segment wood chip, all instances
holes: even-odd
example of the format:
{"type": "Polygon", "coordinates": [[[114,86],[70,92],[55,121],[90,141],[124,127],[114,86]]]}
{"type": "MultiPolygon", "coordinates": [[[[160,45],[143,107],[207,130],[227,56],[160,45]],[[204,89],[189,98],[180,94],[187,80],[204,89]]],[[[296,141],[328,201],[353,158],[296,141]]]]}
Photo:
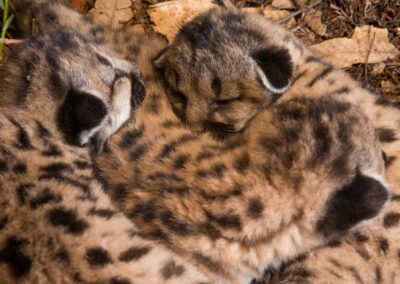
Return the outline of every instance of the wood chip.
{"type": "Polygon", "coordinates": [[[94,8],[90,10],[88,14],[90,15],[97,24],[114,27],[117,27],[129,21],[133,16],[131,8],[132,4],[130,0],[112,0],[114,1],[106,0],[97,0],[94,8]]]}
{"type": "Polygon", "coordinates": [[[148,13],[152,21],[155,25],[154,30],[166,36],[171,41],[173,40],[177,32],[182,25],[186,22],[191,20],[195,16],[202,12],[204,12],[216,6],[212,0],[176,0],[156,4],[149,7],[148,13]]]}
{"type": "Polygon", "coordinates": [[[389,58],[394,58],[400,54],[400,51],[393,45],[389,41],[388,33],[387,29],[381,29],[366,25],[361,27],[356,27],[352,38],[337,38],[325,41],[319,44],[313,45],[312,49],[325,58],[329,62],[335,66],[341,68],[348,67],[357,63],[374,63],[381,62],[389,58]],[[365,62],[368,54],[368,50],[370,50],[368,57],[368,62],[365,62]],[[373,43],[371,47],[373,37],[374,39],[373,43]]]}

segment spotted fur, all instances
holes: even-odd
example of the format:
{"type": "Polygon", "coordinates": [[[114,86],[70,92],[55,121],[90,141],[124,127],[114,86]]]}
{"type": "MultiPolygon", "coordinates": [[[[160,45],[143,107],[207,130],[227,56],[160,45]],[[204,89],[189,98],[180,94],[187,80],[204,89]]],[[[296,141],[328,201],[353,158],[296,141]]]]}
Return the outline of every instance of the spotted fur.
{"type": "MultiPolygon", "coordinates": [[[[199,134],[185,127],[175,114],[168,100],[168,89],[151,62],[165,47],[165,42],[154,36],[144,36],[138,41],[145,46],[158,47],[153,50],[136,48],[135,59],[142,73],[147,95],[141,108],[134,114],[135,118],[112,137],[104,154],[98,158],[97,165],[102,176],[109,186],[108,192],[120,209],[135,223],[146,238],[158,241],[181,256],[208,276],[211,283],[249,283],[253,277],[259,276],[266,266],[278,267],[282,260],[288,260],[332,240],[339,239],[361,221],[375,217],[387,199],[387,193],[384,187],[384,169],[380,146],[374,130],[367,117],[354,105],[338,100],[334,96],[310,99],[303,96],[280,102],[259,112],[241,133],[221,141],[206,133],[199,134]],[[344,217],[344,211],[352,218],[344,217]],[[345,203],[355,205],[348,208],[345,203]]],[[[183,274],[179,278],[184,282],[193,282],[183,274]]],[[[134,47],[125,45],[119,52],[130,50],[134,47]]]]}
{"type": "MultiPolygon", "coordinates": [[[[102,44],[96,42],[90,34],[82,33],[75,29],[55,25],[50,32],[43,31],[35,37],[28,39],[20,46],[16,48],[2,67],[0,74],[1,89],[0,94],[0,283],[161,283],[166,278],[171,279],[170,283],[177,283],[175,276],[184,273],[204,282],[207,278],[187,263],[182,270],[184,262],[178,255],[154,241],[144,238],[138,228],[112,204],[101,181],[97,177],[89,148],[76,145],[82,143],[82,133],[91,133],[85,137],[101,144],[98,136],[105,140],[129,118],[131,108],[137,108],[143,99],[143,90],[138,79],[138,71],[134,65],[118,58],[102,44]],[[125,107],[129,107],[126,115],[125,107]]],[[[53,11],[42,9],[44,13],[53,11]]]]}
{"type": "MultiPolygon", "coordinates": [[[[398,231],[399,217],[398,197],[398,163],[399,111],[397,107],[365,90],[346,73],[333,67],[315,54],[291,34],[260,16],[243,14],[241,11],[231,12],[215,9],[196,18],[182,29],[171,46],[158,60],[159,65],[164,71],[169,83],[178,94],[171,95],[179,114],[186,116],[189,127],[197,129],[214,122],[222,123],[224,127],[232,123],[236,125],[236,112],[232,112],[226,105],[241,103],[249,97],[248,93],[241,90],[241,86],[250,85],[251,94],[257,94],[258,98],[267,104],[287,100],[306,95],[311,98],[335,96],[339,100],[347,101],[360,107],[373,123],[383,149],[386,162],[386,174],[393,192],[393,196],[383,215],[366,228],[342,241],[300,257],[295,261],[290,261],[280,269],[268,269],[261,283],[399,283],[399,274],[398,231]],[[290,86],[283,95],[271,94],[262,74],[251,71],[260,67],[268,79],[271,71],[266,70],[268,65],[280,75],[281,69],[274,69],[274,62],[286,57],[277,53],[276,49],[289,54],[288,66],[292,66],[292,73],[286,73],[286,81],[290,86]],[[214,78],[220,78],[220,86],[226,86],[228,95],[232,90],[240,90],[239,98],[234,96],[219,108],[209,108],[210,104],[218,103],[218,98],[207,90],[214,78]],[[268,62],[255,58],[254,54],[262,55],[268,62]],[[243,76],[243,70],[247,70],[247,74],[253,74],[251,78],[243,76]],[[179,80],[174,79],[174,69],[179,75],[179,80]],[[206,68],[207,72],[197,72],[199,68],[206,68]],[[269,54],[279,55],[269,63],[272,58],[269,54]],[[196,114],[204,119],[190,118],[196,114]],[[224,113],[225,108],[230,111],[224,113]]],[[[254,112],[242,107],[240,111],[245,121],[254,116],[254,112]]],[[[242,127],[227,127],[236,131],[242,127]]],[[[217,93],[225,94],[222,90],[217,93]]]]}

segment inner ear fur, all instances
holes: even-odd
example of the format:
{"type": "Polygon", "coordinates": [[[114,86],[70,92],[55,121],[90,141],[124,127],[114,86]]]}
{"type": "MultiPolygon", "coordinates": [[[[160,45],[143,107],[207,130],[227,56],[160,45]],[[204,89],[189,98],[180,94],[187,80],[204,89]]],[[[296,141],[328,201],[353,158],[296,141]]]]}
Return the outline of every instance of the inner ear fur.
{"type": "Polygon", "coordinates": [[[257,50],[251,53],[252,58],[254,59],[257,65],[256,70],[266,88],[272,92],[279,94],[285,92],[289,87],[293,77],[293,65],[290,54],[287,49],[274,46],[273,46],[257,50]]]}
{"type": "Polygon", "coordinates": [[[82,144],[80,140],[80,136],[83,131],[89,132],[100,126],[108,113],[106,104],[99,98],[87,92],[82,92],[71,89],[68,93],[58,113],[58,126],[70,143],[75,144],[82,144]]]}

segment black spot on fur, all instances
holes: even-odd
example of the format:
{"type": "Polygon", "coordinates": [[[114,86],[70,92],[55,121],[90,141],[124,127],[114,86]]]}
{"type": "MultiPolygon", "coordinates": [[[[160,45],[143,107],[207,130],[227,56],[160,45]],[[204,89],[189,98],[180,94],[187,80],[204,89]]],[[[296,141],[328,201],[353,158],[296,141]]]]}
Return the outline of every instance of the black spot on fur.
{"type": "Polygon", "coordinates": [[[253,198],[249,200],[249,202],[247,210],[247,215],[251,218],[256,219],[262,217],[262,213],[264,209],[264,204],[257,198],[253,198]]]}
{"type": "Polygon", "coordinates": [[[128,191],[125,185],[123,184],[118,184],[113,188],[111,197],[114,202],[118,203],[124,200],[126,197],[128,193],[128,191]]]}
{"type": "Polygon", "coordinates": [[[140,217],[142,217],[145,222],[149,222],[153,221],[156,217],[156,210],[155,205],[151,202],[143,202],[135,205],[135,206],[131,211],[129,215],[130,218],[134,219],[140,217]]]}
{"type": "Polygon", "coordinates": [[[173,141],[168,144],[164,145],[158,157],[159,160],[163,160],[163,159],[168,157],[177,150],[178,147],[188,142],[192,141],[196,139],[196,136],[192,134],[185,134],[173,141]]]}
{"type": "Polygon", "coordinates": [[[160,218],[162,223],[170,230],[175,233],[181,236],[186,236],[190,235],[194,233],[192,229],[189,224],[185,223],[177,218],[170,211],[166,211],[161,214],[160,218]]]}
{"type": "Polygon", "coordinates": [[[60,202],[62,198],[58,195],[53,194],[49,188],[45,188],[43,191],[30,201],[30,205],[32,209],[36,209],[42,206],[51,202],[60,202]]]}
{"type": "Polygon", "coordinates": [[[193,253],[193,255],[194,261],[196,261],[201,265],[211,271],[218,274],[223,274],[226,272],[225,271],[222,265],[218,262],[214,260],[209,257],[197,252],[193,253]]]}
{"type": "Polygon", "coordinates": [[[28,171],[27,170],[26,164],[20,163],[16,163],[18,164],[14,165],[13,169],[12,169],[14,173],[19,174],[24,174],[28,171]]]}
{"type": "Polygon", "coordinates": [[[128,148],[136,144],[138,141],[143,135],[144,131],[144,127],[141,127],[141,128],[128,131],[124,133],[121,140],[118,145],[122,148],[128,148]]]}
{"type": "Polygon", "coordinates": [[[203,160],[209,159],[214,157],[215,155],[215,153],[213,151],[209,150],[206,149],[199,153],[196,157],[196,161],[199,162],[203,160]]]}
{"type": "Polygon", "coordinates": [[[370,177],[362,175],[358,170],[353,181],[332,195],[327,204],[327,210],[323,218],[318,221],[317,230],[322,233],[325,237],[329,238],[339,236],[361,221],[372,218],[377,215],[387,200],[388,198],[388,192],[380,182],[370,177]]]}
{"type": "Polygon", "coordinates": [[[31,183],[25,183],[27,184],[22,184],[17,187],[16,189],[17,195],[19,199],[19,201],[21,205],[25,204],[26,200],[28,196],[28,191],[35,186],[31,183]]]}
{"type": "Polygon", "coordinates": [[[157,171],[153,173],[149,175],[148,174],[148,178],[152,180],[161,180],[173,182],[183,182],[182,178],[181,178],[175,174],[166,173],[158,171],[157,171]]]}
{"type": "Polygon", "coordinates": [[[134,148],[130,153],[130,159],[133,161],[138,161],[140,159],[148,152],[149,148],[148,146],[143,144],[144,145],[139,145],[134,148]]]}
{"type": "Polygon", "coordinates": [[[46,150],[42,152],[42,155],[48,157],[57,157],[62,156],[62,152],[56,145],[52,144],[46,150]]]}
{"type": "Polygon", "coordinates": [[[9,171],[8,170],[8,166],[6,162],[7,161],[1,160],[0,161],[0,173],[3,172],[9,171]]]}
{"type": "Polygon", "coordinates": [[[107,114],[107,109],[102,100],[90,94],[78,92],[74,90],[70,90],[64,101],[64,102],[59,111],[58,116],[58,126],[64,134],[68,142],[76,144],[79,144],[79,136],[82,131],[92,129],[99,125],[107,114]]]}
{"type": "Polygon", "coordinates": [[[83,233],[90,225],[84,220],[79,218],[76,212],[72,210],[67,209],[60,207],[52,209],[47,212],[47,219],[53,226],[62,227],[69,233],[75,235],[79,235],[83,233]]]}
{"type": "Polygon", "coordinates": [[[234,168],[241,173],[242,173],[249,168],[250,164],[250,158],[248,153],[243,153],[237,158],[235,160],[233,164],[234,168]]]}
{"type": "Polygon", "coordinates": [[[13,276],[17,278],[22,277],[30,272],[32,265],[32,260],[22,251],[22,247],[27,243],[23,240],[19,239],[16,236],[12,236],[7,239],[4,248],[0,249],[0,263],[6,263],[9,267],[13,276]]]}
{"type": "Polygon", "coordinates": [[[400,221],[400,213],[390,212],[392,213],[387,213],[384,217],[383,224],[385,228],[390,228],[398,225],[400,221]]]}
{"type": "Polygon", "coordinates": [[[214,222],[216,223],[223,228],[227,229],[231,229],[240,230],[242,225],[241,223],[240,216],[235,214],[228,213],[224,214],[214,214],[206,210],[206,214],[209,220],[214,222]]]}
{"type": "Polygon", "coordinates": [[[151,249],[150,247],[133,247],[124,252],[121,253],[119,257],[119,261],[125,262],[129,262],[135,260],[135,261],[148,254],[151,249]]]}
{"type": "Polygon", "coordinates": [[[102,218],[109,219],[114,216],[114,215],[116,212],[110,209],[99,209],[93,208],[89,211],[90,215],[92,215],[97,216],[102,218]]]}
{"type": "Polygon", "coordinates": [[[53,45],[63,51],[69,51],[78,49],[80,47],[79,46],[72,31],[61,29],[60,29],[56,32],[50,33],[50,38],[52,42],[53,45]]]}
{"type": "Polygon", "coordinates": [[[75,164],[77,168],[81,170],[92,169],[93,167],[93,165],[92,164],[85,161],[77,160],[75,161],[74,162],[74,166],[75,164]]]}
{"type": "Polygon", "coordinates": [[[355,235],[354,236],[357,242],[362,243],[367,242],[369,239],[369,237],[361,233],[357,232],[353,234],[355,235]]]}
{"type": "Polygon", "coordinates": [[[209,237],[213,240],[214,240],[221,237],[221,233],[220,232],[213,224],[209,223],[203,223],[198,226],[198,230],[203,234],[207,235],[209,237]]]}
{"type": "Polygon", "coordinates": [[[9,221],[7,216],[3,216],[5,217],[0,217],[0,230],[4,229],[5,227],[8,223],[8,221],[9,221]]]}
{"type": "Polygon", "coordinates": [[[218,97],[220,95],[222,87],[221,83],[221,79],[217,77],[215,77],[212,82],[212,85],[211,86],[215,96],[218,97]]]}
{"type": "Polygon", "coordinates": [[[102,64],[110,68],[112,68],[112,65],[110,61],[109,63],[109,60],[103,56],[99,54],[96,54],[96,59],[102,64]]]}
{"type": "Polygon", "coordinates": [[[382,128],[376,128],[377,134],[378,132],[379,141],[383,143],[389,143],[393,142],[397,140],[396,134],[395,134],[394,130],[387,128],[380,127],[382,128]]]}
{"type": "Polygon", "coordinates": [[[182,122],[181,122],[177,120],[176,121],[174,120],[167,120],[165,121],[160,125],[164,128],[169,129],[178,128],[182,128],[183,126],[182,122]]]}
{"type": "Polygon", "coordinates": [[[59,175],[65,172],[72,172],[73,170],[73,169],[68,163],[60,162],[53,162],[55,163],[51,163],[45,166],[40,167],[40,170],[48,174],[59,175]]]}
{"type": "Polygon", "coordinates": [[[91,33],[96,44],[104,44],[105,42],[105,40],[104,29],[100,27],[93,27],[90,29],[90,33],[91,33]]]}
{"type": "Polygon", "coordinates": [[[110,255],[108,251],[101,247],[94,247],[92,248],[87,249],[86,254],[86,259],[90,266],[95,267],[102,267],[113,262],[110,255]]]}
{"type": "Polygon", "coordinates": [[[14,124],[18,129],[17,142],[16,140],[15,147],[21,150],[29,150],[33,149],[30,138],[28,133],[19,123],[12,119],[9,121],[14,124]]]}
{"type": "Polygon", "coordinates": [[[67,250],[63,249],[60,249],[56,254],[55,256],[56,258],[57,259],[68,264],[70,263],[70,256],[67,250]]]}
{"type": "Polygon", "coordinates": [[[210,170],[212,173],[212,175],[218,178],[222,178],[224,174],[224,173],[227,169],[227,167],[222,163],[217,163],[212,166],[211,166],[210,170]]]}
{"type": "Polygon", "coordinates": [[[46,140],[52,137],[52,136],[49,130],[45,127],[44,126],[41,122],[37,121],[36,122],[37,126],[38,134],[39,137],[46,140]]]}
{"type": "Polygon", "coordinates": [[[386,255],[389,250],[389,243],[387,239],[382,237],[383,238],[380,238],[378,242],[379,242],[379,247],[382,252],[386,255]]]}
{"type": "Polygon", "coordinates": [[[288,86],[293,76],[293,64],[289,53],[287,49],[275,47],[269,47],[252,53],[252,56],[255,60],[264,73],[268,80],[274,88],[280,89],[288,86]]]}
{"type": "Polygon", "coordinates": [[[394,162],[395,160],[396,162],[397,158],[396,156],[389,156],[385,161],[385,167],[387,168],[391,166],[394,162]]]}
{"type": "Polygon", "coordinates": [[[53,25],[57,24],[58,19],[58,15],[56,14],[51,10],[47,10],[43,15],[45,20],[47,24],[53,25]]]}
{"type": "Polygon", "coordinates": [[[53,72],[55,72],[59,70],[60,66],[59,58],[59,54],[53,49],[49,49],[48,51],[47,49],[45,56],[46,60],[49,65],[49,66],[53,68],[53,72]]]}
{"type": "Polygon", "coordinates": [[[133,284],[127,279],[114,277],[110,279],[110,284],[133,284]]]}
{"type": "Polygon", "coordinates": [[[158,96],[154,95],[153,97],[152,95],[152,100],[150,100],[150,102],[145,105],[145,110],[151,114],[155,115],[159,114],[161,108],[158,96]]]}
{"type": "Polygon", "coordinates": [[[314,86],[316,83],[324,78],[334,70],[333,66],[329,65],[328,65],[307,84],[306,86],[310,88],[314,86]]]}
{"type": "Polygon", "coordinates": [[[377,284],[382,283],[382,277],[381,268],[378,266],[376,266],[375,269],[375,279],[377,284]]]}
{"type": "Polygon", "coordinates": [[[171,278],[172,277],[176,277],[181,276],[184,272],[184,267],[180,265],[177,265],[174,261],[170,261],[160,270],[162,271],[160,271],[164,279],[167,280],[171,278]]]}
{"type": "Polygon", "coordinates": [[[177,170],[180,169],[184,168],[186,164],[190,159],[190,156],[186,154],[180,154],[174,159],[173,164],[173,168],[177,170]]]}
{"type": "Polygon", "coordinates": [[[242,192],[242,190],[241,186],[237,184],[231,189],[226,191],[220,192],[211,192],[207,190],[200,190],[200,192],[203,198],[207,199],[209,201],[226,201],[226,199],[233,197],[237,197],[241,196],[242,192]]]}

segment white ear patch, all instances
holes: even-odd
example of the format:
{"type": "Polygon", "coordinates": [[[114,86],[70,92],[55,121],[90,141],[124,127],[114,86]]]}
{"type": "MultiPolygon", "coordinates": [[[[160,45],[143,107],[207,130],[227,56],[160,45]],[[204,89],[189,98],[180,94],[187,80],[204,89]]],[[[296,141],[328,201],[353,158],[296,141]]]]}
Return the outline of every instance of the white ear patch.
{"type": "Polygon", "coordinates": [[[255,63],[255,68],[256,72],[259,76],[264,86],[273,93],[277,94],[281,94],[285,92],[289,89],[289,87],[291,84],[291,82],[288,83],[287,86],[286,86],[282,88],[277,88],[273,86],[265,75],[261,68],[256,64],[255,63]]]}

